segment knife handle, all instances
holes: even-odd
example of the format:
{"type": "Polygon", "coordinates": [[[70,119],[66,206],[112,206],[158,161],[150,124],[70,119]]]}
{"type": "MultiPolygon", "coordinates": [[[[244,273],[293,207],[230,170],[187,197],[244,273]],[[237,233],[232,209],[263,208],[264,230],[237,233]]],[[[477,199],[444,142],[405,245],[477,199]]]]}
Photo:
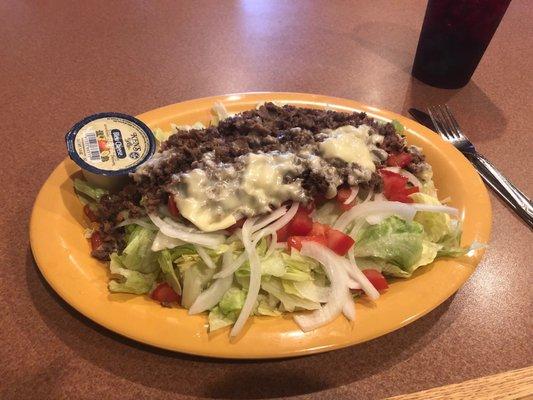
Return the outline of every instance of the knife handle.
{"type": "Polygon", "coordinates": [[[478,153],[472,153],[470,154],[465,154],[475,167],[483,179],[500,197],[503,201],[507,203],[524,222],[533,230],[533,205],[530,199],[497,170],[495,166],[487,159],[482,155],[478,153]]]}

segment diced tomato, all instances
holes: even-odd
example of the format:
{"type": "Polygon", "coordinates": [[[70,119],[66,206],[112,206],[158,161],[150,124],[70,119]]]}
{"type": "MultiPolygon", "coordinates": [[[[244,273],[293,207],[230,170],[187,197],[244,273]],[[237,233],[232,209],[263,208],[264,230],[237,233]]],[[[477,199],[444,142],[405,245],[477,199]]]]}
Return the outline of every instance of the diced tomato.
{"type": "Polygon", "coordinates": [[[336,253],[342,256],[344,256],[352,246],[354,244],[354,240],[350,236],[345,234],[342,232],[332,228],[331,228],[326,231],[327,246],[336,253]]]}
{"type": "Polygon", "coordinates": [[[348,200],[352,193],[352,189],[348,187],[340,187],[339,189],[338,187],[336,199],[341,210],[346,211],[352,208],[355,204],[355,198],[351,203],[347,204],[344,203],[348,200]]]}
{"type": "Polygon", "coordinates": [[[158,285],[153,291],[150,296],[153,299],[162,303],[179,302],[180,298],[178,295],[168,283],[164,282],[158,285]]]}
{"type": "Polygon", "coordinates": [[[94,231],[91,236],[91,247],[93,251],[98,249],[102,244],[103,243],[99,232],[98,231],[94,231]]]}
{"type": "Polygon", "coordinates": [[[362,271],[363,273],[370,282],[376,289],[376,290],[380,291],[388,288],[388,284],[384,276],[378,271],[374,269],[366,269],[362,271]]]}
{"type": "Polygon", "coordinates": [[[391,154],[389,156],[387,160],[387,164],[388,166],[404,168],[406,166],[411,162],[413,158],[411,154],[404,152],[403,153],[391,154]]]}
{"type": "Polygon", "coordinates": [[[337,191],[336,200],[341,204],[343,204],[350,196],[352,192],[350,188],[348,187],[341,187],[337,189],[337,191]]]}
{"type": "Polygon", "coordinates": [[[327,246],[327,241],[325,237],[321,236],[290,236],[287,241],[288,245],[288,249],[293,248],[298,249],[296,250],[301,250],[302,244],[302,242],[307,241],[312,241],[318,243],[322,245],[327,246]]]}
{"type": "Polygon", "coordinates": [[[409,179],[391,171],[381,169],[379,172],[383,180],[384,196],[389,200],[393,201],[397,201],[407,203],[412,203],[413,201],[409,196],[410,194],[415,193],[419,191],[418,187],[406,187],[408,180],[409,179]]]}
{"type": "Polygon", "coordinates": [[[308,204],[304,205],[300,205],[298,209],[298,212],[303,212],[308,215],[312,213],[316,207],[315,205],[315,201],[313,200],[311,200],[308,204]]]}
{"type": "Polygon", "coordinates": [[[84,213],[88,218],[91,222],[97,222],[98,219],[97,219],[96,215],[91,208],[89,204],[86,204],[83,209],[84,213]]]}
{"type": "Polygon", "coordinates": [[[340,203],[339,204],[339,208],[343,211],[347,211],[351,209],[355,204],[355,200],[348,204],[340,203]]]}
{"type": "Polygon", "coordinates": [[[311,230],[313,225],[313,221],[305,211],[298,211],[289,224],[288,228],[290,235],[295,236],[304,236],[308,234],[311,230]]]}
{"type": "Polygon", "coordinates": [[[289,224],[287,224],[281,228],[277,231],[277,242],[286,242],[289,236],[289,224]]]}
{"type": "Polygon", "coordinates": [[[327,225],[316,222],[313,222],[313,224],[310,234],[309,232],[309,236],[324,236],[325,238],[327,231],[331,228],[327,225]]]}
{"type": "Polygon", "coordinates": [[[242,218],[239,220],[234,224],[226,229],[228,231],[232,234],[238,229],[242,227],[246,219],[247,218],[242,218]]]}
{"type": "Polygon", "coordinates": [[[167,205],[170,215],[175,218],[179,217],[180,214],[177,206],[175,202],[174,198],[172,194],[169,194],[168,199],[167,205]]]}

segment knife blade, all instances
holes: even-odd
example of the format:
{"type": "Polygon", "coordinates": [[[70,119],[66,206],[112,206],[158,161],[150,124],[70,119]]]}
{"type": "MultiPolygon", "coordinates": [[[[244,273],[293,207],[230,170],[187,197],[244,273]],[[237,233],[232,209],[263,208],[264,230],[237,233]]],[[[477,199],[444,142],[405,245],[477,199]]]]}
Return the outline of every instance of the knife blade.
{"type": "Polygon", "coordinates": [[[416,121],[430,129],[436,132],[436,130],[435,126],[432,121],[430,116],[425,112],[417,109],[415,108],[409,108],[408,111],[409,113],[416,121]]]}

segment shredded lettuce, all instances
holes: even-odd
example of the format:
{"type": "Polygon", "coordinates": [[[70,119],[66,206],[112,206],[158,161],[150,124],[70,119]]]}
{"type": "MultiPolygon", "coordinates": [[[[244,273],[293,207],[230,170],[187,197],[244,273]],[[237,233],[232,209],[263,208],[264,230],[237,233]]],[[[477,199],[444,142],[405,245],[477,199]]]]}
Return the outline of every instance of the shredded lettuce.
{"type": "Polygon", "coordinates": [[[342,212],[338,206],[336,202],[328,201],[320,207],[315,210],[312,215],[313,220],[322,224],[326,224],[331,226],[335,223],[342,212]]]}
{"type": "Polygon", "coordinates": [[[176,293],[181,295],[182,291],[180,282],[178,277],[174,269],[171,253],[167,250],[162,250],[158,255],[158,262],[165,279],[172,287],[176,293]]]}
{"type": "Polygon", "coordinates": [[[184,308],[190,308],[196,299],[211,281],[214,274],[214,270],[207,267],[203,262],[199,261],[199,256],[195,256],[198,258],[198,261],[182,272],[183,279],[182,296],[181,303],[184,308]]]}
{"type": "Polygon", "coordinates": [[[393,126],[396,132],[397,133],[401,135],[404,133],[405,129],[405,127],[397,120],[392,120],[391,123],[393,126]]]}
{"type": "MultiPolygon", "coordinates": [[[[421,224],[423,226],[425,235],[427,239],[433,242],[439,242],[444,237],[450,233],[451,227],[451,220],[449,215],[445,213],[424,211],[416,213],[414,220],[421,224]]],[[[435,197],[419,192],[420,193],[415,193],[410,196],[414,202],[423,204],[436,205],[441,205],[440,201],[435,197]]]]}
{"type": "Polygon", "coordinates": [[[279,277],[283,276],[286,272],[286,265],[280,251],[276,251],[271,255],[267,258],[261,260],[261,267],[262,275],[269,275],[279,277]]]}
{"type": "MultiPolygon", "coordinates": [[[[441,257],[445,256],[452,257],[459,257],[474,249],[479,248],[479,246],[474,244],[469,247],[461,247],[462,226],[459,222],[450,218],[448,214],[431,212],[418,212],[415,217],[414,220],[422,224],[424,228],[425,235],[428,240],[438,245],[437,253],[437,257],[441,257]]],[[[441,204],[437,198],[423,193],[415,193],[410,196],[415,202],[424,204],[439,205],[441,204]]]]}
{"type": "Polygon", "coordinates": [[[241,310],[243,306],[246,297],[246,293],[244,290],[237,287],[231,287],[224,295],[220,301],[218,306],[223,313],[227,315],[232,312],[241,310]]]}
{"type": "Polygon", "coordinates": [[[128,236],[128,243],[120,257],[120,259],[125,268],[143,273],[149,273],[157,271],[159,268],[157,261],[157,254],[150,249],[155,236],[155,231],[136,225],[128,236]]]}
{"type": "Polygon", "coordinates": [[[258,297],[258,303],[255,312],[256,315],[274,316],[278,316],[282,314],[278,307],[280,303],[278,299],[273,296],[269,294],[268,295],[260,294],[258,297]]]}
{"type": "Polygon", "coordinates": [[[158,274],[157,272],[147,273],[143,273],[126,268],[124,266],[121,261],[119,256],[115,253],[110,255],[110,271],[113,279],[108,283],[108,287],[111,292],[119,292],[137,294],[143,294],[147,293],[152,289],[158,274]]]}
{"type": "Polygon", "coordinates": [[[209,327],[209,331],[212,332],[217,330],[234,324],[238,317],[238,313],[234,312],[230,313],[227,315],[223,313],[220,309],[220,307],[216,306],[209,312],[208,319],[209,327]]]}
{"type": "Polygon", "coordinates": [[[372,257],[381,259],[391,263],[405,270],[410,270],[421,257],[423,249],[423,243],[424,231],[422,225],[414,221],[410,222],[401,219],[395,216],[390,216],[378,224],[368,226],[361,234],[360,238],[354,248],[354,255],[357,257],[372,257]]]}
{"type": "Polygon", "coordinates": [[[307,299],[285,292],[283,285],[280,279],[276,278],[272,278],[268,280],[263,280],[261,285],[262,289],[273,296],[281,301],[284,310],[291,312],[295,310],[295,309],[312,310],[320,308],[320,303],[318,302],[307,299]]]}
{"type": "Polygon", "coordinates": [[[211,309],[208,317],[209,327],[209,331],[213,331],[234,324],[238,317],[239,313],[243,306],[246,296],[246,292],[238,287],[232,286],[224,295],[217,306],[211,309]]]}
{"type": "Polygon", "coordinates": [[[82,194],[86,196],[95,201],[99,201],[103,195],[108,193],[108,191],[104,189],[95,187],[84,180],[79,179],[75,178],[74,181],[74,187],[77,192],[82,194]]]}

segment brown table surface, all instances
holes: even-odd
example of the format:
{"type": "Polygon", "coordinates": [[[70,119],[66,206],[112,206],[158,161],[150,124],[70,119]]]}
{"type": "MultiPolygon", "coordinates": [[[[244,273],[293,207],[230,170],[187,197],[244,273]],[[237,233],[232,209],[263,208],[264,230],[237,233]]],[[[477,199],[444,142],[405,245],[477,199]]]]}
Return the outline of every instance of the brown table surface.
{"type": "Polygon", "coordinates": [[[425,1],[291,1],[71,2],[67,1],[27,2],[12,0],[0,4],[0,125],[2,142],[0,208],[2,239],[0,243],[0,398],[262,398],[289,396],[318,399],[378,398],[412,392],[527,366],[532,363],[531,332],[528,324],[532,233],[492,194],[494,227],[489,249],[474,275],[456,295],[425,317],[407,327],[365,344],[324,354],[295,359],[262,362],[216,361],[156,350],[122,338],[90,322],[64,303],[44,282],[33,261],[28,241],[28,221],[35,195],[54,167],[65,157],[64,134],[82,116],[101,111],[119,111],[135,114],[178,101],[217,94],[252,91],[300,91],[350,98],[405,114],[408,107],[449,102],[472,140],[512,181],[532,196],[532,70],[533,9],[527,0],[513,0],[472,81],[462,90],[438,90],[413,80],[409,73],[425,8],[425,1]]]}

